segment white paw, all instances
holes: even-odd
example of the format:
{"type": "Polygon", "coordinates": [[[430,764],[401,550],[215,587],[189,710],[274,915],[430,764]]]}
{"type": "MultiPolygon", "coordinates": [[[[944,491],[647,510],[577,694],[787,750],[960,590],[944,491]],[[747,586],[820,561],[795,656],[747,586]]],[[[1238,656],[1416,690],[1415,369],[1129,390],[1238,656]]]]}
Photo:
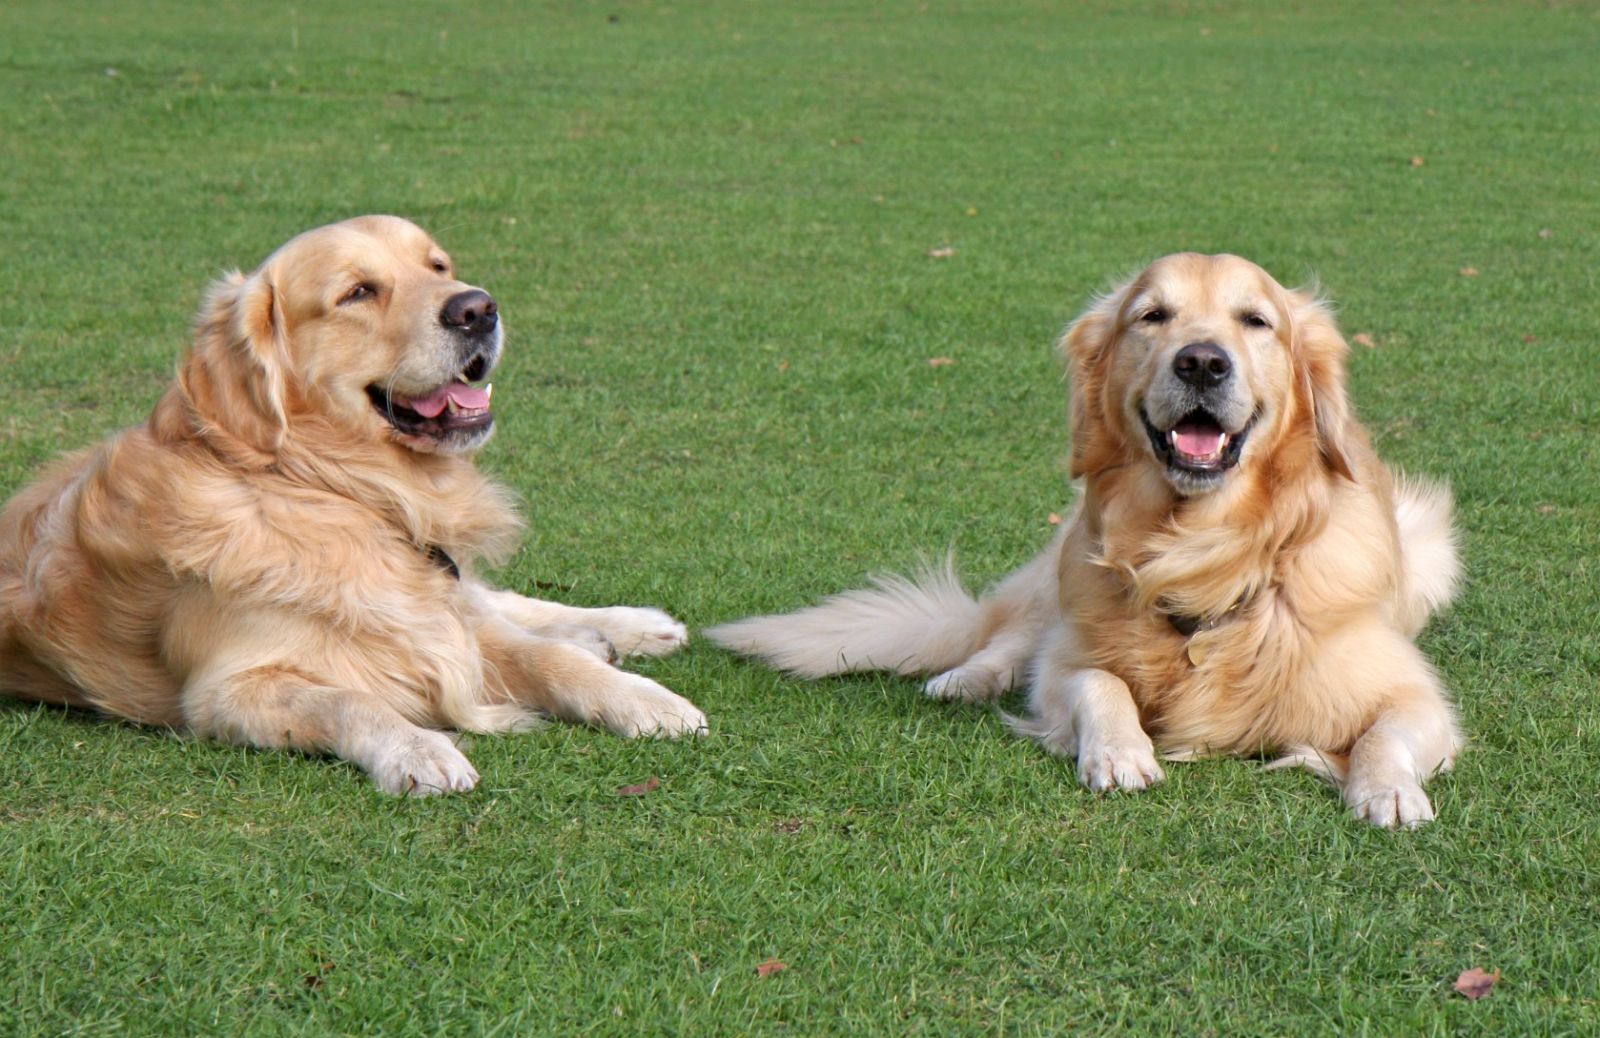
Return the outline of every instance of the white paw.
{"type": "Polygon", "coordinates": [[[945,672],[929,680],[924,686],[925,693],[931,698],[951,701],[974,702],[986,702],[992,700],[1002,691],[998,677],[993,671],[982,667],[960,666],[945,672]]]}
{"type": "Polygon", "coordinates": [[[622,655],[664,656],[683,648],[689,641],[687,627],[659,609],[618,606],[606,609],[604,632],[622,655]]]}
{"type": "Polygon", "coordinates": [[[1143,790],[1164,780],[1164,773],[1155,756],[1153,746],[1148,737],[1143,737],[1142,743],[1116,743],[1097,741],[1079,747],[1078,760],[1078,776],[1083,785],[1096,792],[1105,792],[1118,789],[1132,791],[1143,790]]]}
{"type": "Polygon", "coordinates": [[[1434,819],[1435,815],[1427,797],[1418,783],[1407,778],[1390,782],[1353,782],[1345,788],[1344,798],[1354,816],[1381,828],[1416,828],[1434,819]]]}
{"type": "Polygon", "coordinates": [[[618,674],[623,680],[604,706],[600,720],[612,732],[627,737],[651,737],[674,738],[705,733],[708,727],[705,715],[690,701],[647,678],[632,674],[618,674]]]}
{"type": "Polygon", "coordinates": [[[424,796],[442,793],[470,791],[477,783],[480,775],[445,733],[429,730],[419,729],[382,751],[377,762],[370,770],[371,779],[384,792],[399,795],[424,796]]]}

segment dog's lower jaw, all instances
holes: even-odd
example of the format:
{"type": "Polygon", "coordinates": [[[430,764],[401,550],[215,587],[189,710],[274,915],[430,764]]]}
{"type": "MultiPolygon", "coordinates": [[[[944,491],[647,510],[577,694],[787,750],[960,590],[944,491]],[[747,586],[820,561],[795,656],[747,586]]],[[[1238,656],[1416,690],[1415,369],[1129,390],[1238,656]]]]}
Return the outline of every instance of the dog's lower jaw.
{"type": "Polygon", "coordinates": [[[478,429],[457,431],[440,438],[395,432],[394,440],[412,452],[424,454],[457,455],[472,454],[481,449],[493,435],[493,425],[488,425],[478,429]]]}
{"type": "Polygon", "coordinates": [[[1187,464],[1180,456],[1172,441],[1173,430],[1162,431],[1150,419],[1141,404],[1136,412],[1145,432],[1153,455],[1169,485],[1182,497],[1198,496],[1218,490],[1227,482],[1229,475],[1239,466],[1246,443],[1259,417],[1259,412],[1253,414],[1237,432],[1229,433],[1224,430],[1220,458],[1206,464],[1187,464]]]}

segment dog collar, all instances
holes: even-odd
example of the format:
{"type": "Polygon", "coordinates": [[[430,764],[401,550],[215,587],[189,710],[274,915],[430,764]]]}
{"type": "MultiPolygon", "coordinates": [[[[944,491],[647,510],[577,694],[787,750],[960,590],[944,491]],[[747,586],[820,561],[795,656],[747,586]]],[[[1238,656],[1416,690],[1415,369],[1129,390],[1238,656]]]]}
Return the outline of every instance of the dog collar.
{"type": "Polygon", "coordinates": [[[1196,642],[1195,636],[1215,629],[1231,619],[1248,601],[1248,596],[1243,596],[1220,615],[1208,617],[1168,613],[1164,614],[1170,625],[1178,634],[1187,639],[1186,654],[1193,666],[1201,666],[1209,653],[1209,647],[1203,642],[1196,642]]]}
{"type": "Polygon", "coordinates": [[[447,572],[454,578],[460,580],[461,573],[457,563],[440,545],[432,544],[426,547],[425,551],[429,560],[447,572]]]}

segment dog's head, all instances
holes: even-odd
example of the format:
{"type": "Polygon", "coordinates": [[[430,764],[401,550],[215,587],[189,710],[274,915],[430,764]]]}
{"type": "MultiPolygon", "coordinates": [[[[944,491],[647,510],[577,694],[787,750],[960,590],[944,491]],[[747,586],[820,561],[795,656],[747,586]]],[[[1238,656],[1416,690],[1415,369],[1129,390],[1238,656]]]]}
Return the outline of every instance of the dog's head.
{"type": "Polygon", "coordinates": [[[458,453],[478,448],[492,435],[493,419],[486,380],[500,357],[503,340],[497,305],[487,292],[458,280],[449,256],[420,228],[395,216],[366,216],[308,231],[286,243],[249,275],[231,274],[213,285],[201,308],[193,354],[180,370],[180,380],[203,422],[267,454],[278,452],[297,420],[309,414],[359,439],[390,439],[421,453],[458,453]]]}
{"type": "Polygon", "coordinates": [[[1156,466],[1176,493],[1191,497],[1223,488],[1235,473],[1286,455],[1316,453],[1331,471],[1351,476],[1349,415],[1343,387],[1343,362],[1347,349],[1326,306],[1308,293],[1284,288],[1258,266],[1236,256],[1183,253],[1164,257],[1095,303],[1068,331],[1062,341],[1072,380],[1073,475],[1082,476],[1139,461],[1156,466]]]}

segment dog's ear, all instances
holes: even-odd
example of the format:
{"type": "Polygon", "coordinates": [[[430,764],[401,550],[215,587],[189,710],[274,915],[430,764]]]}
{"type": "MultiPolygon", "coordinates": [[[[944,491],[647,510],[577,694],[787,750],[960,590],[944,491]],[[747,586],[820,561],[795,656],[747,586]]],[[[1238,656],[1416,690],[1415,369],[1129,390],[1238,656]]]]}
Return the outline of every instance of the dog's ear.
{"type": "Polygon", "coordinates": [[[1066,330],[1057,343],[1057,351],[1066,363],[1069,383],[1070,474],[1075,480],[1098,468],[1106,453],[1116,448],[1104,441],[1117,424],[1108,420],[1104,395],[1109,360],[1119,314],[1131,285],[1131,281],[1098,298],[1066,330]]]}
{"type": "Polygon", "coordinates": [[[1330,470],[1348,479],[1355,479],[1353,460],[1357,437],[1346,390],[1345,367],[1349,349],[1327,304],[1308,291],[1289,291],[1293,341],[1291,347],[1295,362],[1300,394],[1309,408],[1314,422],[1317,447],[1324,462],[1330,470]]]}
{"type": "Polygon", "coordinates": [[[247,277],[233,271],[210,285],[198,314],[193,348],[180,366],[179,380],[199,419],[207,429],[228,434],[262,453],[275,454],[282,446],[287,427],[286,397],[288,360],[281,303],[269,269],[264,268],[247,277]]]}

